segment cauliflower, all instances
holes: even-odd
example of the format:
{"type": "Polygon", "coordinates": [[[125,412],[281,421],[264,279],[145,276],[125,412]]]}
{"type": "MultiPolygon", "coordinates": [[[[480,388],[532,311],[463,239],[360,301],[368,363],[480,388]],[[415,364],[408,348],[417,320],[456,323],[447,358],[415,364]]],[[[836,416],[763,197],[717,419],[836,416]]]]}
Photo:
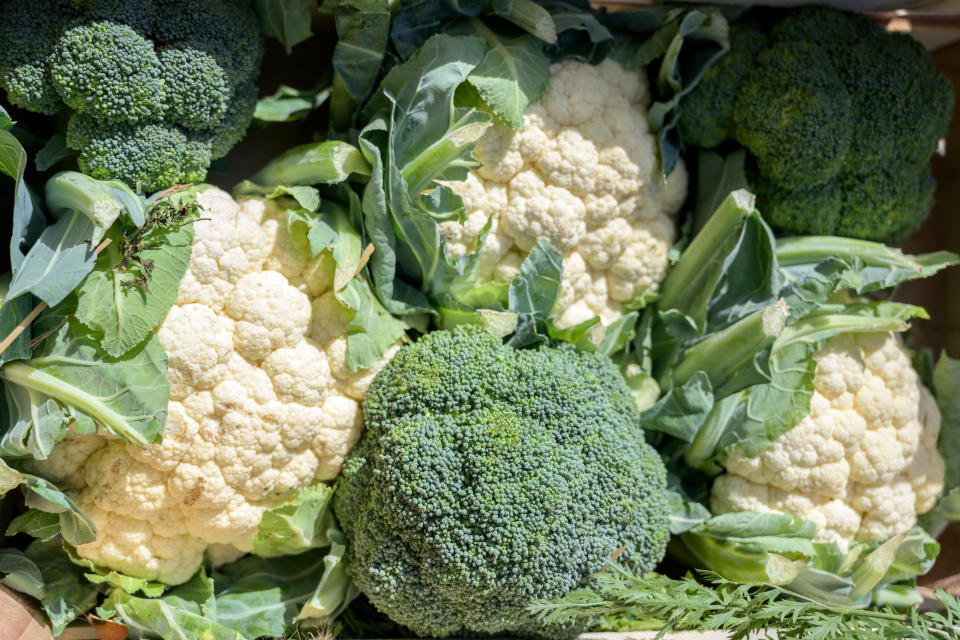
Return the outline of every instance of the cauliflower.
{"type": "Polygon", "coordinates": [[[169,359],[170,400],[163,442],[141,448],[108,435],[71,433],[39,467],[51,480],[79,489],[77,504],[97,527],[97,539],[77,547],[78,554],[97,563],[137,577],[173,584],[185,582],[199,567],[205,554],[225,559],[250,550],[263,513],[302,488],[337,476],[344,458],[359,437],[363,423],[359,404],[372,378],[398,347],[392,347],[372,368],[351,372],[345,361],[348,318],[331,291],[335,266],[328,250],[315,257],[288,232],[283,209],[270,200],[250,199],[238,203],[222,190],[208,189],[198,195],[202,218],[197,220],[189,267],[180,285],[176,301],[157,331],[169,359]]]}
{"type": "Polygon", "coordinates": [[[597,316],[607,325],[621,315],[625,306],[647,292],[655,291],[667,268],[667,253],[675,238],[673,216],[684,202],[688,177],[682,162],[662,185],[654,137],[648,129],[646,108],[651,101],[644,72],[624,68],[609,58],[597,66],[570,60],[552,65],[550,82],[540,101],[526,107],[523,128],[515,132],[501,125],[491,126],[475,145],[474,156],[483,166],[470,173],[465,181],[448,185],[462,197],[468,215],[465,223],[446,222],[439,225],[452,257],[471,254],[488,219],[492,223],[478,259],[478,280],[508,282],[538,239],[544,238],[562,255],[564,270],[556,324],[564,328],[597,316]]]}
{"type": "Polygon", "coordinates": [[[724,463],[728,473],[717,478],[712,489],[711,508],[714,513],[749,510],[792,514],[812,521],[817,527],[816,540],[836,542],[845,551],[851,541],[881,541],[912,529],[919,515],[931,509],[943,490],[944,461],[936,448],[941,418],[936,402],[920,381],[898,336],[893,333],[844,334],[832,340],[814,356],[817,363],[810,413],[758,456],[747,459],[738,446],[724,463]]]}

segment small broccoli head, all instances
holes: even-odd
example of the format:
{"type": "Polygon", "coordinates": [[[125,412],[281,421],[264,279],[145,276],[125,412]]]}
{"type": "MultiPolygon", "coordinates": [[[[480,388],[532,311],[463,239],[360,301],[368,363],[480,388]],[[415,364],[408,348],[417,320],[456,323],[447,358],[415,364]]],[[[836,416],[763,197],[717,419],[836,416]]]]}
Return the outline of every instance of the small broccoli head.
{"type": "Polygon", "coordinates": [[[703,148],[713,148],[733,135],[733,115],[735,100],[744,76],[755,65],[756,57],[767,44],[767,36],[752,23],[734,24],[730,30],[730,51],[711,67],[692,91],[683,98],[679,124],[681,137],[690,143],[703,148]]]}
{"type": "Polygon", "coordinates": [[[160,52],[160,61],[162,68],[162,77],[167,95],[167,106],[166,119],[189,128],[203,128],[215,126],[222,120],[230,103],[231,94],[226,75],[213,57],[202,51],[184,47],[167,47],[160,52]]]}
{"type": "Polygon", "coordinates": [[[191,139],[178,127],[162,123],[156,123],[126,126],[104,125],[81,113],[75,113],[69,121],[66,137],[68,147],[81,150],[77,161],[81,171],[97,179],[119,179],[131,185],[139,184],[144,191],[155,191],[172,185],[202,180],[210,161],[209,144],[191,139]]]}
{"type": "Polygon", "coordinates": [[[745,77],[736,98],[733,117],[736,139],[751,152],[764,175],[788,188],[802,188],[821,183],[835,176],[845,161],[856,124],[851,113],[851,99],[824,51],[816,44],[801,42],[787,42],[773,44],[758,55],[756,65],[745,77]]]}
{"type": "Polygon", "coordinates": [[[651,570],[663,555],[669,534],[664,467],[654,450],[645,443],[634,402],[616,368],[604,356],[576,351],[569,344],[517,351],[473,326],[435,332],[400,350],[373,382],[365,399],[366,432],[345,464],[335,503],[336,514],[351,543],[353,580],[378,609],[420,634],[444,635],[463,630],[492,633],[536,628],[525,608],[535,599],[558,597],[579,586],[622,548],[622,559],[640,571],[651,570]]]}
{"type": "Polygon", "coordinates": [[[263,50],[263,37],[250,0],[10,0],[0,3],[0,41],[5,49],[0,57],[0,87],[5,88],[12,103],[47,114],[71,109],[67,146],[79,153],[79,168],[101,178],[121,179],[148,188],[161,188],[178,182],[202,180],[212,158],[224,155],[244,136],[255,108],[257,91],[255,83],[263,50]]]}
{"type": "Polygon", "coordinates": [[[48,61],[59,37],[72,14],[56,0],[10,0],[0,4],[0,40],[3,44],[0,59],[0,86],[6,90],[10,103],[32,111],[51,115],[63,108],[63,103],[52,82],[48,61]]]}
{"type": "Polygon", "coordinates": [[[77,25],[65,31],[59,40],[51,58],[51,75],[55,86],[63,101],[74,110],[88,113],[92,118],[104,122],[119,124],[131,124],[160,118],[164,110],[164,87],[161,81],[161,67],[152,44],[126,25],[105,21],[98,21],[77,25]]]}

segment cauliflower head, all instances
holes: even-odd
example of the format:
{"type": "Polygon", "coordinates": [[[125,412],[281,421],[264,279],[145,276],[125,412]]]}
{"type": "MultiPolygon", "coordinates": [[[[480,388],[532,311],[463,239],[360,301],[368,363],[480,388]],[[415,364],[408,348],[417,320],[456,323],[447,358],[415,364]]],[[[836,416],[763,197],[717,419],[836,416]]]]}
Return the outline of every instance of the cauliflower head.
{"type": "Polygon", "coordinates": [[[573,60],[552,64],[549,85],[539,101],[526,107],[523,128],[515,131],[498,124],[489,128],[475,145],[474,157],[483,165],[469,174],[466,180],[448,185],[462,198],[468,214],[465,222],[446,222],[439,225],[452,257],[473,253],[488,218],[492,223],[478,259],[478,280],[508,282],[538,239],[545,239],[563,256],[563,277],[556,324],[564,328],[597,316],[607,325],[621,315],[625,305],[656,288],[667,270],[667,253],[675,238],[673,216],[684,202],[688,178],[682,162],[662,185],[655,138],[649,131],[646,109],[651,100],[644,71],[624,68],[609,58],[596,66],[573,60]]]}
{"type": "Polygon", "coordinates": [[[844,551],[851,541],[881,541],[914,528],[918,515],[931,509],[943,490],[944,461],[936,448],[941,418],[936,402],[920,381],[898,336],[893,333],[847,334],[834,339],[813,356],[817,362],[810,413],[756,457],[746,458],[738,446],[724,463],[728,472],[714,480],[710,504],[714,513],[749,510],[792,514],[812,521],[817,527],[816,540],[836,542],[844,551]]]}
{"type": "Polygon", "coordinates": [[[80,489],[76,502],[97,526],[97,539],[76,549],[80,555],[102,565],[141,578],[176,584],[186,581],[199,567],[205,553],[221,561],[250,550],[263,513],[301,488],[336,477],[344,458],[359,437],[363,425],[360,403],[372,378],[398,347],[394,345],[373,368],[351,372],[345,360],[348,317],[331,290],[335,266],[328,250],[315,257],[287,231],[284,210],[272,201],[252,198],[237,203],[224,191],[209,189],[198,195],[202,218],[197,220],[189,267],[179,287],[178,297],[157,332],[167,354],[170,397],[163,442],[141,448],[110,436],[70,434],[42,465],[44,474],[63,485],[80,489]]]}

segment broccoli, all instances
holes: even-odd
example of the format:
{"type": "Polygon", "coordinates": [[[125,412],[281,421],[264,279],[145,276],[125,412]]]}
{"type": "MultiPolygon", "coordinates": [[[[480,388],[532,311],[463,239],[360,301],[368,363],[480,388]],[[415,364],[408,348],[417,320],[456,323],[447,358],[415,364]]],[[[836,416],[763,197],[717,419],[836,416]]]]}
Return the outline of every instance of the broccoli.
{"type": "Polygon", "coordinates": [[[932,185],[928,162],[952,115],[953,93],[949,80],[932,65],[928,52],[908,35],[888,33],[867,18],[824,7],[809,7],[785,13],[755,13],[731,29],[731,51],[712,68],[682,103],[680,131],[688,143],[710,148],[730,140],[746,148],[758,170],[751,185],[758,193],[758,207],[779,232],[824,235],[843,235],[891,243],[901,240],[923,222],[932,204],[932,185]],[[696,123],[708,111],[720,114],[706,125],[696,123]],[[767,41],[758,51],[755,42],[767,41]]]}
{"type": "Polygon", "coordinates": [[[254,112],[257,91],[255,82],[263,52],[263,40],[256,15],[247,0],[213,0],[201,2],[176,0],[10,0],[0,6],[0,40],[9,48],[0,64],[0,82],[11,102],[27,109],[51,115],[66,109],[72,112],[67,129],[67,145],[78,153],[78,168],[101,179],[118,179],[148,190],[161,189],[175,183],[202,180],[211,161],[222,156],[243,137],[254,112]]]}
{"type": "Polygon", "coordinates": [[[379,610],[418,633],[439,636],[459,632],[541,631],[525,608],[536,599],[558,597],[582,585],[615,555],[639,571],[650,570],[662,558],[669,535],[665,469],[657,454],[645,441],[634,402],[615,366],[603,355],[578,351],[568,344],[519,351],[475,327],[462,326],[450,331],[436,331],[401,349],[372,382],[363,405],[367,429],[345,463],[335,501],[335,513],[351,543],[351,573],[355,583],[379,610]]]}

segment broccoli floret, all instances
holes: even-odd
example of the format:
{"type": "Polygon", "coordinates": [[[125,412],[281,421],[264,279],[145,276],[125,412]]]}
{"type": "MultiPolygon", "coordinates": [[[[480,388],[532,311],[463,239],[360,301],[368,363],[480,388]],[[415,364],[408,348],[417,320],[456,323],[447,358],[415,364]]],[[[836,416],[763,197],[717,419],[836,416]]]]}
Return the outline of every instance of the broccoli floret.
{"type": "Polygon", "coordinates": [[[257,90],[255,82],[263,52],[263,39],[255,13],[249,0],[13,0],[0,6],[0,40],[12,54],[0,56],[0,85],[7,90],[11,102],[49,115],[66,108],[74,112],[69,119],[67,145],[79,153],[78,166],[100,178],[123,179],[132,185],[139,180],[146,189],[162,188],[177,182],[203,180],[212,157],[225,155],[245,134],[255,108],[257,90]]]}
{"type": "MultiPolygon", "coordinates": [[[[761,193],[758,204],[778,231],[790,233],[839,234],[887,242],[899,241],[925,219],[930,205],[927,164],[947,126],[953,107],[953,92],[949,80],[933,66],[926,50],[909,36],[888,33],[866,17],[815,6],[774,15],[769,26],[769,43],[754,59],[733,47],[717,73],[708,73],[681,106],[691,105],[690,119],[711,108],[721,115],[732,109],[734,126],[730,137],[749,151],[760,172],[752,186],[761,193]],[[746,63],[754,65],[732,91],[721,70],[746,63]],[[700,104],[698,96],[708,96],[713,104],[700,104]],[[918,198],[908,206],[905,194],[915,194],[918,198]]],[[[697,131],[686,139],[695,145],[704,143],[697,131]]],[[[681,128],[681,136],[694,127],[681,128]]]]}
{"type": "Polygon", "coordinates": [[[176,184],[200,181],[204,177],[210,161],[209,143],[190,139],[181,128],[163,122],[137,125],[104,125],[81,113],[75,113],[70,119],[66,134],[68,147],[81,149],[78,159],[79,170],[97,179],[119,179],[131,185],[139,184],[144,191],[154,191],[176,184]]]}
{"type": "Polygon", "coordinates": [[[851,100],[828,59],[824,59],[822,49],[813,44],[801,42],[776,43],[760,53],[755,67],[747,74],[736,95],[733,118],[736,139],[752,153],[762,174],[788,188],[802,188],[823,182],[835,176],[845,160],[855,125],[850,108],[851,100]]]}
{"type": "Polygon", "coordinates": [[[655,451],[645,443],[635,404],[615,366],[603,355],[576,351],[571,345],[543,346],[535,350],[516,350],[475,327],[459,327],[451,331],[436,331],[401,349],[372,382],[363,405],[367,429],[344,465],[334,511],[351,544],[351,574],[358,587],[378,609],[416,632],[438,636],[464,631],[480,632],[531,631],[538,627],[525,609],[534,599],[558,597],[581,585],[621,549],[620,560],[641,571],[650,570],[661,559],[669,536],[664,467],[655,451]]]}
{"type": "Polygon", "coordinates": [[[195,128],[216,127],[223,118],[230,104],[231,94],[226,75],[223,70],[209,54],[198,50],[175,47],[169,47],[160,52],[164,85],[167,89],[167,119],[186,127],[195,128]]]}
{"type": "Polygon", "coordinates": [[[10,0],[0,4],[0,43],[3,43],[0,58],[0,86],[6,90],[10,103],[32,111],[51,115],[63,108],[63,103],[53,84],[50,74],[48,60],[61,33],[73,15],[58,0],[10,0]]]}
{"type": "Polygon", "coordinates": [[[706,72],[704,79],[684,99],[679,125],[681,137],[690,143],[703,148],[713,148],[732,136],[734,101],[744,76],[754,65],[757,54],[766,47],[767,41],[766,35],[751,23],[731,25],[730,32],[731,50],[706,72]]]}
{"type": "Polygon", "coordinates": [[[117,124],[128,124],[159,119],[165,110],[164,87],[161,81],[161,67],[153,45],[128,26],[111,22],[100,21],[82,24],[66,30],[60,38],[52,56],[50,66],[53,83],[65,104],[76,110],[89,113],[94,119],[117,124]]]}
{"type": "Polygon", "coordinates": [[[835,234],[852,237],[876,237],[879,241],[893,243],[905,237],[921,225],[933,204],[935,183],[928,164],[918,169],[905,164],[894,164],[865,168],[842,176],[839,181],[844,199],[841,209],[842,213],[835,234]]]}
{"type": "Polygon", "coordinates": [[[223,157],[244,135],[252,120],[253,114],[257,100],[257,87],[252,83],[248,83],[237,88],[234,92],[227,110],[217,127],[205,135],[201,133],[198,136],[209,141],[213,159],[223,157]]]}

